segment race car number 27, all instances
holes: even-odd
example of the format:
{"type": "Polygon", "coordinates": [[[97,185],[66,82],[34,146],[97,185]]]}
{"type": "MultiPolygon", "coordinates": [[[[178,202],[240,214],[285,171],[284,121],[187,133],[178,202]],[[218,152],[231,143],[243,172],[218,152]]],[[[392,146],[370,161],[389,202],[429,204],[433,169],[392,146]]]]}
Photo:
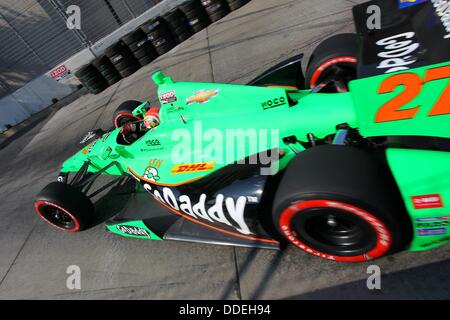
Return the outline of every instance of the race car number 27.
{"type": "MultiPolygon", "coordinates": [[[[384,80],[380,86],[377,94],[384,94],[393,92],[398,86],[404,86],[404,90],[397,96],[382,106],[377,112],[375,121],[378,123],[412,119],[416,116],[420,108],[420,106],[403,110],[400,109],[415,99],[421,92],[424,84],[438,80],[450,78],[450,66],[444,66],[427,70],[424,81],[419,75],[412,73],[406,73],[394,75],[384,80]]],[[[436,103],[428,114],[428,116],[433,116],[446,115],[450,114],[450,83],[441,95],[436,103]]]]}

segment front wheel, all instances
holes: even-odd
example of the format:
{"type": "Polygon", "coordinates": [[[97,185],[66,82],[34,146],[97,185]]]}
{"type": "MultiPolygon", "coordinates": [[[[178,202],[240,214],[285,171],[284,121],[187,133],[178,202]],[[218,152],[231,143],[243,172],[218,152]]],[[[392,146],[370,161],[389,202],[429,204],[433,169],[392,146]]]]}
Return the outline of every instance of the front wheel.
{"type": "Polygon", "coordinates": [[[312,148],[303,152],[291,162],[281,182],[274,201],[273,217],[276,228],[290,242],[302,250],[319,257],[342,262],[361,262],[381,257],[403,249],[411,240],[412,228],[399,192],[387,166],[373,154],[350,147],[330,145],[312,148]]]}
{"type": "Polygon", "coordinates": [[[312,89],[321,88],[321,92],[335,93],[336,92],[347,92],[350,81],[356,79],[357,75],[358,49],[357,37],[356,34],[341,34],[335,35],[325,40],[316,48],[311,56],[306,73],[306,83],[307,87],[312,89]]]}
{"type": "Polygon", "coordinates": [[[94,206],[88,197],[80,191],[72,186],[59,182],[55,182],[48,185],[37,195],[34,206],[35,210],[42,219],[57,229],[69,232],[78,232],[86,229],[95,211],[94,206]]]}

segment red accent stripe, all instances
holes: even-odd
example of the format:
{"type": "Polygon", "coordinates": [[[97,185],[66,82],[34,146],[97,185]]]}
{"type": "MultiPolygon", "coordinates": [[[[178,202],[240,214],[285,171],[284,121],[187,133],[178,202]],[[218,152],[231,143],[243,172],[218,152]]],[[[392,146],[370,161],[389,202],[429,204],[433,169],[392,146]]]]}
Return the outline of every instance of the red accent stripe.
{"type": "Polygon", "coordinates": [[[324,71],[330,67],[339,63],[346,63],[357,64],[357,60],[355,57],[349,56],[343,56],[339,57],[336,57],[328,60],[321,64],[315,71],[312,76],[310,83],[310,88],[314,88],[318,85],[317,82],[320,77],[324,71]]]}
{"type": "Polygon", "coordinates": [[[35,210],[42,219],[52,226],[63,231],[72,232],[76,232],[80,229],[80,225],[79,222],[74,215],[73,215],[65,209],[58,205],[47,201],[37,201],[34,206],[35,210]],[[39,207],[43,205],[46,205],[51,206],[63,211],[68,215],[71,217],[75,224],[75,227],[71,229],[65,229],[58,226],[54,224],[45,218],[41,212],[40,213],[39,207]]]}

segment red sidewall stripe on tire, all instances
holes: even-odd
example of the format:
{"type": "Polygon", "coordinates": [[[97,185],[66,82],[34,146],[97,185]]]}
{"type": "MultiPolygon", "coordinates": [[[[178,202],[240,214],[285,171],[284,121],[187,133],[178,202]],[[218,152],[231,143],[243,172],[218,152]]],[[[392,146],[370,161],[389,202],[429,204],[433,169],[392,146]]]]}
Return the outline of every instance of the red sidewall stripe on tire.
{"type": "Polygon", "coordinates": [[[359,208],[342,202],[327,200],[309,200],[307,201],[299,202],[292,205],[283,211],[279,220],[279,225],[286,238],[292,243],[304,251],[309,253],[326,259],[343,262],[362,262],[374,259],[383,255],[388,251],[391,245],[392,238],[390,232],[381,221],[371,214],[359,208]],[[348,213],[356,215],[370,224],[376,233],[377,237],[375,248],[366,254],[355,256],[336,256],[321,252],[309,247],[304,243],[300,241],[291,228],[291,222],[293,217],[297,214],[301,214],[301,211],[313,208],[332,208],[342,210],[348,213]]]}
{"type": "Polygon", "coordinates": [[[80,229],[80,225],[79,222],[74,215],[73,215],[65,209],[58,205],[47,201],[37,201],[34,206],[35,210],[41,218],[52,226],[61,230],[69,232],[76,232],[80,229]],[[58,226],[54,224],[45,218],[41,212],[40,213],[39,207],[43,205],[46,205],[51,206],[63,211],[66,214],[71,217],[75,224],[75,227],[71,229],[65,229],[58,226]]]}
{"type": "Polygon", "coordinates": [[[348,63],[357,64],[357,60],[355,57],[349,56],[343,56],[339,57],[336,57],[328,60],[321,64],[314,72],[311,79],[310,83],[310,87],[313,88],[317,86],[317,82],[320,77],[325,70],[334,65],[341,63],[348,63]]]}
{"type": "Polygon", "coordinates": [[[123,113],[119,113],[114,120],[115,127],[118,128],[119,119],[123,117],[128,117],[136,119],[138,121],[142,120],[134,115],[135,114],[129,113],[125,113],[125,112],[123,113]]]}

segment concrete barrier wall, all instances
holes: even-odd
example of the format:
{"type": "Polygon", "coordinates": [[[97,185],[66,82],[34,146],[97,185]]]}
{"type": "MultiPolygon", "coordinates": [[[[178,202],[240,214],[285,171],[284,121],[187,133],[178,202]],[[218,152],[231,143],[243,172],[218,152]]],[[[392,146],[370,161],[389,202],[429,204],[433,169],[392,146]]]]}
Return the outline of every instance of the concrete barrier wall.
{"type": "Polygon", "coordinates": [[[106,48],[117,42],[125,35],[133,31],[146,22],[176,7],[186,0],[166,0],[154,6],[146,12],[127,23],[106,37],[98,41],[90,48],[83,50],[46,73],[28,83],[23,87],[11,94],[0,99],[0,131],[6,130],[8,126],[12,126],[25,120],[35,113],[40,111],[51,105],[53,99],[60,99],[65,97],[77,90],[77,86],[81,83],[74,77],[74,72],[82,66],[90,62],[105,51],[106,48]],[[62,74],[57,70],[65,70],[62,74]]]}

